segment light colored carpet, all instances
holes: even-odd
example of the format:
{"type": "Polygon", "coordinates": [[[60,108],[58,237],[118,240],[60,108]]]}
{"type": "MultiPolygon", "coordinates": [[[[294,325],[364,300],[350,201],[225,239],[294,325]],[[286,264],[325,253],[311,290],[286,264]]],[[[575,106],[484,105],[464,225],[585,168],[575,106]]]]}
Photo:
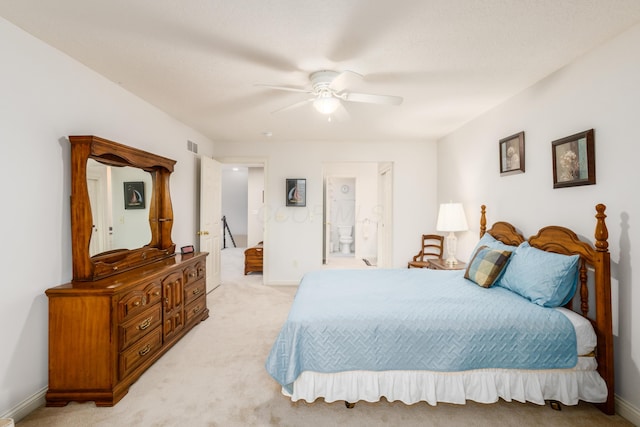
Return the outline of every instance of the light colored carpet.
{"type": "Polygon", "coordinates": [[[607,417],[590,404],[582,403],[574,407],[563,407],[562,411],[554,411],[547,406],[500,402],[489,405],[470,403],[463,406],[443,404],[433,407],[423,403],[408,406],[398,402],[359,403],[352,409],[348,409],[340,402],[329,404],[319,400],[312,404],[302,402],[294,403],[280,393],[280,386],[265,372],[264,363],[273,341],[286,317],[295,293],[295,287],[271,287],[262,285],[262,276],[258,274],[242,275],[241,248],[223,251],[223,284],[207,296],[211,317],[197,326],[149,369],[130,389],[128,394],[113,408],[98,408],[92,403],[72,403],[62,408],[40,408],[18,423],[17,427],[46,426],[82,427],[93,426],[311,426],[535,426],[543,425],[566,426],[586,426],[631,425],[618,416],[607,417]]]}

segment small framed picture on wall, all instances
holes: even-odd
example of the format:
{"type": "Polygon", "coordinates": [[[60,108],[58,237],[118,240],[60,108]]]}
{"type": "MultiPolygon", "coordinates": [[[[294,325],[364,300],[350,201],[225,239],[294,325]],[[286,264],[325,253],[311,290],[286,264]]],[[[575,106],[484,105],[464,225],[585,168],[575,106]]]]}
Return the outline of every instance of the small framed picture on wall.
{"type": "Polygon", "coordinates": [[[297,179],[286,179],[286,206],[302,207],[306,206],[306,179],[297,179]]]}
{"type": "Polygon", "coordinates": [[[585,185],[592,185],[596,183],[595,168],[595,149],[594,130],[590,129],[552,142],[553,180],[553,188],[560,188],[585,185]]]}
{"type": "Polygon", "coordinates": [[[525,156],[524,131],[499,140],[500,164],[500,174],[502,176],[525,172],[525,156]]]}

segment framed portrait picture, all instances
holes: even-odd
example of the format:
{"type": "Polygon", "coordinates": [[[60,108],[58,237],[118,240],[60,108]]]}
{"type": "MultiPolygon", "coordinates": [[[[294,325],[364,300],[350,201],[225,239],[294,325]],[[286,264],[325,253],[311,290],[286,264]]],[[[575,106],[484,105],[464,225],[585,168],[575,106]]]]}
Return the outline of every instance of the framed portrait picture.
{"type": "Polygon", "coordinates": [[[144,181],[138,182],[124,182],[124,205],[125,209],[145,209],[145,200],[144,181]]]}
{"type": "Polygon", "coordinates": [[[502,139],[499,141],[500,163],[500,174],[502,176],[525,172],[525,154],[524,131],[518,133],[502,139]]]}
{"type": "Polygon", "coordinates": [[[560,188],[585,185],[592,185],[596,183],[595,166],[595,145],[594,130],[590,129],[552,142],[553,182],[553,188],[560,188]]]}
{"type": "Polygon", "coordinates": [[[302,207],[306,206],[306,179],[286,179],[286,206],[291,206],[302,207]]]}

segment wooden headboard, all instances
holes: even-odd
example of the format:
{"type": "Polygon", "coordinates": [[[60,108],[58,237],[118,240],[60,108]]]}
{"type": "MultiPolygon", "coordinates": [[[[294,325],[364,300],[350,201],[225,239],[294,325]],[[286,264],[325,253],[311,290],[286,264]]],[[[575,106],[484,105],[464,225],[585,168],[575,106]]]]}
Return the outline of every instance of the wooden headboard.
{"type": "Polygon", "coordinates": [[[596,208],[595,244],[583,241],[570,229],[559,226],[548,226],[539,230],[537,234],[526,239],[509,222],[497,222],[487,231],[486,226],[486,205],[481,205],[480,232],[480,238],[487,232],[497,239],[506,244],[516,246],[527,240],[532,247],[551,252],[567,255],[572,255],[576,254],[580,256],[579,269],[579,281],[580,307],[575,310],[571,302],[566,306],[590,320],[596,332],[597,340],[596,358],[598,363],[598,371],[607,384],[608,392],[607,402],[597,405],[604,413],[611,415],[615,413],[614,402],[614,370],[611,293],[610,255],[608,249],[608,232],[605,222],[605,205],[599,203],[596,208]],[[593,289],[595,301],[595,317],[591,318],[589,314],[589,300],[590,288],[593,289]],[[594,271],[592,283],[588,280],[588,270],[594,271]]]}

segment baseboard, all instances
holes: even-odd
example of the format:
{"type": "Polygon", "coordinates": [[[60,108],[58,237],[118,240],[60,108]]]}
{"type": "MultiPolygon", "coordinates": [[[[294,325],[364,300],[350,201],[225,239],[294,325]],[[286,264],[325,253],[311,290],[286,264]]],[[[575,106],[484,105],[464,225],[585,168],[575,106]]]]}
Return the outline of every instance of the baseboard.
{"type": "Polygon", "coordinates": [[[300,283],[300,281],[273,281],[271,282],[265,283],[266,285],[271,286],[298,286],[300,283]]]}
{"type": "Polygon", "coordinates": [[[630,422],[636,426],[640,426],[640,409],[616,395],[615,398],[615,409],[616,413],[630,422]]]}
{"type": "Polygon", "coordinates": [[[0,415],[0,418],[12,418],[16,424],[30,413],[46,404],[45,395],[48,387],[45,387],[34,394],[21,402],[6,412],[0,415]]]}

